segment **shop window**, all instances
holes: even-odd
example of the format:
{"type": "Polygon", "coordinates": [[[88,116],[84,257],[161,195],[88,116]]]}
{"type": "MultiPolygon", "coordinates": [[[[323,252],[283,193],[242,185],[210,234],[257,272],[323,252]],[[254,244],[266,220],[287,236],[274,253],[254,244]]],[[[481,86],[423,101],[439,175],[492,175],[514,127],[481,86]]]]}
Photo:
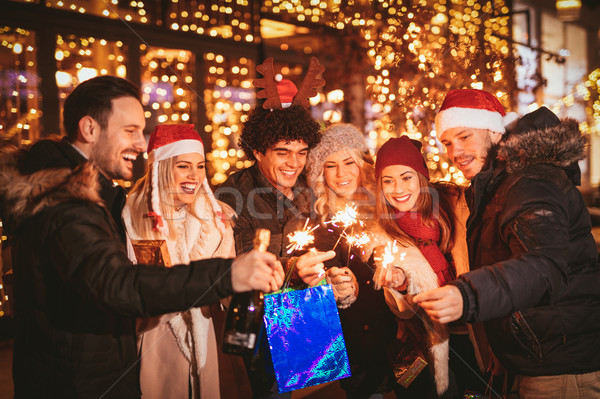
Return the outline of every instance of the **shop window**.
{"type": "Polygon", "coordinates": [[[81,37],[73,35],[57,35],[55,57],[57,63],[56,82],[59,92],[59,98],[61,114],[61,127],[62,125],[62,110],[65,99],[79,83],[99,75],[111,75],[126,78],[127,74],[127,47],[120,41],[111,41],[100,38],[90,37],[81,37]]]}
{"type": "Polygon", "coordinates": [[[195,68],[193,54],[189,51],[178,49],[159,48],[142,45],[141,67],[142,93],[142,102],[144,106],[147,123],[147,131],[152,131],[157,124],[197,123],[194,117],[196,113],[196,83],[194,79],[195,68]]]}
{"type": "Polygon", "coordinates": [[[38,87],[39,81],[37,72],[35,38],[35,32],[19,28],[7,27],[0,27],[0,140],[19,146],[28,144],[39,137],[41,128],[40,96],[38,87]]]}
{"type": "Polygon", "coordinates": [[[212,135],[212,148],[206,150],[209,169],[208,174],[211,178],[211,185],[221,184],[231,172],[250,166],[252,162],[239,159],[244,157],[243,151],[238,146],[237,142],[242,129],[242,126],[256,101],[254,87],[251,83],[255,76],[255,66],[253,61],[246,58],[233,58],[214,53],[205,53],[204,60],[206,81],[203,97],[206,109],[207,123],[203,128],[207,135],[212,135]]]}

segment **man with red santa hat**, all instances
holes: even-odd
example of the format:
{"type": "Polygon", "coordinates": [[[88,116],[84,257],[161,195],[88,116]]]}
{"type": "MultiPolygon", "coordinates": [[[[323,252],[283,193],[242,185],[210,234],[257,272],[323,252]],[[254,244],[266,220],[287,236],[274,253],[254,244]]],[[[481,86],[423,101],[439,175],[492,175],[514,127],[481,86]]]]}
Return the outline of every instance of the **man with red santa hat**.
{"type": "Polygon", "coordinates": [[[436,119],[436,130],[450,157],[471,181],[471,213],[467,223],[467,237],[471,270],[446,286],[417,295],[414,299],[435,321],[447,323],[457,320],[465,322],[484,322],[486,335],[494,353],[507,371],[516,375],[515,386],[520,398],[579,398],[600,397],[600,268],[594,240],[591,234],[591,219],[578,188],[581,176],[578,164],[585,156],[586,140],[574,119],[561,120],[545,107],[523,116],[506,130],[510,118],[495,96],[480,90],[464,89],[449,92],[436,119]]]}

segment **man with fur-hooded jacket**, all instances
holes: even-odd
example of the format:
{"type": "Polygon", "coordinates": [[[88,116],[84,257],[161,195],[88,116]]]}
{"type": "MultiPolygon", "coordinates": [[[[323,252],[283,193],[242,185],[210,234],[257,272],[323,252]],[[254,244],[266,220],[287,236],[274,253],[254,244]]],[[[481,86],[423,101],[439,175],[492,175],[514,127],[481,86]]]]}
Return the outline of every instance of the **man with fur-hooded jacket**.
{"type": "Polygon", "coordinates": [[[13,241],[15,332],[13,363],[15,398],[140,398],[139,369],[135,331],[135,317],[157,315],[209,304],[233,293],[253,289],[275,289],[283,280],[283,271],[273,255],[253,252],[236,259],[209,259],[166,268],[157,266],[133,267],[127,256],[124,231],[120,214],[125,194],[111,183],[113,178],[131,179],[132,161],[146,148],[143,132],[145,121],[138,88],[122,78],[103,76],[81,83],[65,101],[64,122],[68,136],[59,141],[41,140],[27,150],[2,151],[0,155],[0,216],[13,241]]]}
{"type": "MultiPolygon", "coordinates": [[[[415,301],[436,321],[447,323],[457,320],[471,322],[482,321],[493,352],[508,371],[517,375],[515,387],[521,398],[560,397],[567,398],[600,397],[600,272],[594,240],[591,234],[591,220],[581,194],[576,187],[580,182],[580,172],[577,162],[584,158],[586,139],[580,132],[576,121],[568,119],[561,122],[548,108],[541,108],[520,119],[490,150],[480,170],[473,172],[471,188],[473,195],[467,233],[471,271],[448,285],[416,296],[415,301]]],[[[468,151],[470,137],[460,141],[461,135],[474,135],[473,129],[460,127],[460,121],[448,119],[446,114],[436,121],[438,133],[455,163],[470,173],[478,158],[468,151]],[[458,129],[456,136],[450,129],[458,129]]],[[[460,109],[466,102],[456,102],[458,110],[442,106],[442,111],[451,110],[452,116],[473,117],[473,110],[460,109]]],[[[496,117],[491,110],[487,116],[496,117]]]]}

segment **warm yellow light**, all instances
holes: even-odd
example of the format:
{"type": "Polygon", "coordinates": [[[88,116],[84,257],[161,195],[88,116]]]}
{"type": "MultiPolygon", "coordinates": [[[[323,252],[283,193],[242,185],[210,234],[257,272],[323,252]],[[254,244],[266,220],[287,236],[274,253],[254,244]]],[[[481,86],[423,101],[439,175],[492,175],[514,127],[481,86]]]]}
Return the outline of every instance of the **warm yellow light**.
{"type": "MultiPolygon", "coordinates": [[[[127,73],[127,69],[125,65],[119,65],[116,70],[117,76],[124,78],[126,78],[127,73]]],[[[105,72],[104,74],[106,74],[105,72]]]]}
{"type": "Polygon", "coordinates": [[[331,103],[337,104],[343,102],[344,100],[344,94],[343,90],[339,89],[338,89],[328,92],[327,95],[327,101],[331,103]]]}
{"type": "Polygon", "coordinates": [[[71,86],[72,82],[72,76],[67,72],[61,71],[57,71],[55,75],[57,86],[61,88],[67,88],[71,86]]]}
{"type": "Polygon", "coordinates": [[[443,25],[447,23],[449,21],[448,20],[447,16],[443,13],[442,14],[441,12],[437,14],[432,18],[431,23],[435,25],[443,25]]]}
{"type": "Polygon", "coordinates": [[[94,68],[88,67],[83,67],[77,71],[77,76],[78,80],[80,83],[90,79],[97,76],[99,71],[94,68]]]}
{"type": "Polygon", "coordinates": [[[579,19],[582,5],[580,0],[556,0],[556,7],[559,19],[566,21],[573,21],[579,19]]]}

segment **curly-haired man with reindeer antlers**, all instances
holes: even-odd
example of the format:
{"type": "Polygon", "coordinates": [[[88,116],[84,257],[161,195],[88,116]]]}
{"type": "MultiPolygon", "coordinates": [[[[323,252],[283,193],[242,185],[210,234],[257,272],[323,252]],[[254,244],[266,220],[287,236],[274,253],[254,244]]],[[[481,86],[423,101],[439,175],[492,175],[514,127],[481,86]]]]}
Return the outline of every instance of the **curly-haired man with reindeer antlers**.
{"type": "MultiPolygon", "coordinates": [[[[335,252],[310,252],[298,258],[289,259],[286,250],[288,234],[302,228],[310,213],[311,194],[303,172],[309,150],[319,143],[321,126],[306,109],[309,105],[308,99],[316,94],[315,88],[322,87],[326,82],[316,77],[325,70],[313,56],[306,77],[298,90],[292,81],[286,79],[276,82],[274,78],[273,59],[269,58],[261,65],[257,66],[257,70],[264,78],[254,80],[254,85],[263,89],[257,93],[257,97],[266,99],[263,105],[255,108],[244,125],[239,141],[240,146],[250,160],[255,161],[254,165],[231,175],[215,193],[218,199],[230,205],[236,213],[234,232],[237,254],[251,250],[256,229],[267,229],[272,233],[268,251],[278,256],[283,265],[295,263],[298,276],[305,282],[315,281],[315,277],[323,274],[323,262],[333,257],[335,252]]],[[[264,372],[264,366],[248,373],[255,397],[275,397],[277,390],[274,376],[264,372]]],[[[270,362],[268,350],[262,352],[266,365],[270,362]]],[[[289,397],[288,392],[277,397],[289,397]]]]}

